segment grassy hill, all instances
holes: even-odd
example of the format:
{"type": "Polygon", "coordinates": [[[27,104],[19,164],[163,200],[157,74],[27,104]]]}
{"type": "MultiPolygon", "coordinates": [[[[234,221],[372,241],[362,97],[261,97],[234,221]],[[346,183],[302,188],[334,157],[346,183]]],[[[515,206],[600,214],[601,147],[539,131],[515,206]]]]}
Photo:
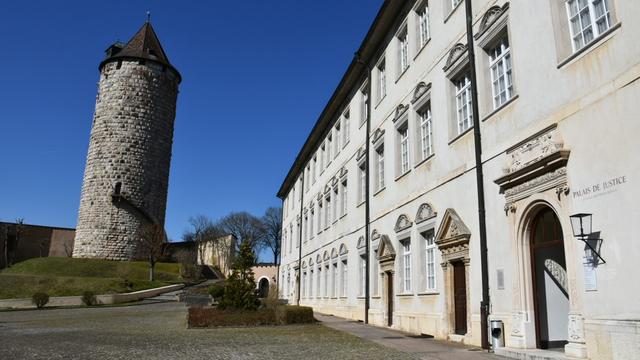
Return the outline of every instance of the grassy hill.
{"type": "Polygon", "coordinates": [[[91,291],[96,294],[119,293],[147,289],[182,282],[179,264],[169,263],[156,263],[156,281],[148,282],[148,262],[122,262],[94,259],[80,259],[56,257],[31,259],[17,264],[0,272],[0,299],[13,298],[29,298],[36,292],[45,292],[52,296],[62,296],[81,295],[85,291],[91,291]]]}

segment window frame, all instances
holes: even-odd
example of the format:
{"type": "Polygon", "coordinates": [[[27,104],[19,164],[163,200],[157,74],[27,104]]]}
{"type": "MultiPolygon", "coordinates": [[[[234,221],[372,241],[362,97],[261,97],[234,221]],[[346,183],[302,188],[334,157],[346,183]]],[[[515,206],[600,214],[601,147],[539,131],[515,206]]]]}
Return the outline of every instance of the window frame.
{"type": "Polygon", "coordinates": [[[402,277],[402,285],[401,289],[403,294],[408,294],[412,293],[412,258],[411,260],[412,249],[411,238],[407,237],[399,241],[402,251],[402,267],[401,271],[402,277]]]}
{"type": "Polygon", "coordinates": [[[385,155],[384,142],[382,141],[375,147],[374,151],[376,170],[376,177],[375,186],[376,184],[375,194],[385,189],[386,184],[385,181],[385,155]]]}
{"type": "Polygon", "coordinates": [[[434,154],[433,145],[433,120],[430,100],[427,103],[416,111],[419,131],[417,132],[419,137],[419,162],[426,160],[434,154]],[[427,130],[424,130],[426,126],[427,130]]]}
{"type": "Polygon", "coordinates": [[[603,34],[613,27],[613,14],[609,0],[585,0],[588,6],[581,8],[579,6],[579,0],[564,0],[569,30],[570,39],[573,53],[576,53],[595,41],[603,34]],[[596,17],[596,5],[593,4],[597,1],[599,1],[605,9],[605,11],[600,17],[596,17]],[[589,14],[589,23],[587,27],[583,27],[582,20],[583,19],[582,14],[585,9],[589,14]],[[580,31],[576,35],[572,22],[575,17],[580,23],[580,31]],[[591,28],[591,39],[586,42],[584,34],[587,28],[591,28]],[[597,22],[602,19],[605,19],[606,29],[600,29],[597,22]],[[571,3],[577,4],[577,13],[572,15],[571,3]],[[580,37],[582,41],[580,46],[576,46],[576,37],[580,37]]]}
{"type": "Polygon", "coordinates": [[[453,79],[455,100],[456,136],[462,135],[473,127],[474,121],[473,107],[471,93],[471,83],[469,71],[468,69],[453,79]],[[466,105],[467,109],[467,116],[461,118],[461,111],[466,105]],[[466,101],[462,98],[466,95],[466,101]],[[464,84],[461,87],[460,84],[464,84]]]}
{"type": "Polygon", "coordinates": [[[377,90],[377,102],[378,104],[386,97],[387,93],[387,80],[388,82],[387,75],[386,58],[387,57],[383,56],[376,66],[377,90]]]}
{"type": "Polygon", "coordinates": [[[515,87],[513,83],[513,66],[511,54],[511,48],[508,35],[506,31],[488,51],[489,59],[489,70],[491,87],[493,110],[496,110],[508,103],[512,99],[515,94],[515,87]],[[501,78],[504,82],[504,90],[496,94],[496,84],[501,85],[501,78]],[[496,79],[496,73],[500,71],[500,66],[502,66],[502,72],[498,75],[498,79],[496,79]],[[505,96],[503,101],[499,100],[504,92],[505,96]],[[499,47],[500,51],[500,55],[496,55],[496,52],[499,47]]]}

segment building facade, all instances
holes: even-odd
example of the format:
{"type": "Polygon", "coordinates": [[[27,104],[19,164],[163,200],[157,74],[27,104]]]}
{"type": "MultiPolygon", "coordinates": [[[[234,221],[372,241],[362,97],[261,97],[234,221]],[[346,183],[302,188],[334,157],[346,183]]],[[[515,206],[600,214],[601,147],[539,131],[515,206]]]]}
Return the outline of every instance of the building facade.
{"type": "Polygon", "coordinates": [[[116,43],[107,49],[107,58],[99,65],[100,79],[83,183],[73,257],[87,257],[117,260],[128,260],[140,258],[138,242],[145,225],[150,224],[164,225],[178,86],[181,80],[180,74],[170,63],[150,23],[146,22],[127,44],[116,43]]]}
{"type": "Polygon", "coordinates": [[[66,228],[27,224],[0,222],[0,269],[32,258],[45,257],[71,257],[73,250],[73,245],[75,230],[70,228],[66,228]]]}
{"type": "Polygon", "coordinates": [[[477,184],[473,124],[480,124],[488,251],[489,319],[503,321],[506,350],[561,348],[568,356],[597,359],[633,359],[640,351],[640,285],[629,277],[640,248],[626,222],[640,217],[634,200],[640,195],[633,184],[640,175],[640,162],[631,148],[640,126],[632,109],[640,93],[640,22],[640,3],[620,0],[552,0],[530,1],[474,0],[472,17],[479,114],[473,114],[465,18],[465,0],[385,1],[358,52],[329,101],[287,175],[277,195],[283,200],[282,262],[279,273],[280,294],[291,302],[312,306],[318,311],[363,321],[367,294],[370,301],[369,323],[476,345],[481,343],[480,307],[482,288],[477,184]],[[590,213],[584,224],[585,242],[574,236],[570,215],[590,213]],[[367,205],[369,209],[369,234],[365,234],[367,205]]]}

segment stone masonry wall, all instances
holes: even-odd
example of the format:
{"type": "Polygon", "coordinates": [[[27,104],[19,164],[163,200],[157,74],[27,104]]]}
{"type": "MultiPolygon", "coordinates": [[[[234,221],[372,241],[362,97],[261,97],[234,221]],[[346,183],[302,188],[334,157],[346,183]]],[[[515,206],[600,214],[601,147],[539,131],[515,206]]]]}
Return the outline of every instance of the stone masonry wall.
{"type": "Polygon", "coordinates": [[[137,244],[142,226],[149,222],[147,216],[157,223],[164,224],[178,84],[177,74],[171,69],[150,61],[121,60],[106,63],[102,69],[85,170],[73,256],[99,258],[115,260],[130,260],[140,257],[137,244]],[[112,197],[117,183],[121,183],[121,194],[127,201],[115,201],[112,197]]]}

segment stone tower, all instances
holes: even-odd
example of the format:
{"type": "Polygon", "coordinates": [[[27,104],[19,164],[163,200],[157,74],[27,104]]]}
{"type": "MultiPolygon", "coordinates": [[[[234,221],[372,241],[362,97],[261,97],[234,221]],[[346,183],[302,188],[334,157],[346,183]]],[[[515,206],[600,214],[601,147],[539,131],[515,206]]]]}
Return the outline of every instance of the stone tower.
{"type": "Polygon", "coordinates": [[[100,78],[83,182],[73,256],[119,260],[132,260],[140,257],[138,243],[143,225],[151,223],[164,225],[172,144],[178,87],[181,80],[180,74],[170,63],[150,23],[146,22],[127,44],[116,43],[108,48],[106,59],[99,64],[100,78]]]}

